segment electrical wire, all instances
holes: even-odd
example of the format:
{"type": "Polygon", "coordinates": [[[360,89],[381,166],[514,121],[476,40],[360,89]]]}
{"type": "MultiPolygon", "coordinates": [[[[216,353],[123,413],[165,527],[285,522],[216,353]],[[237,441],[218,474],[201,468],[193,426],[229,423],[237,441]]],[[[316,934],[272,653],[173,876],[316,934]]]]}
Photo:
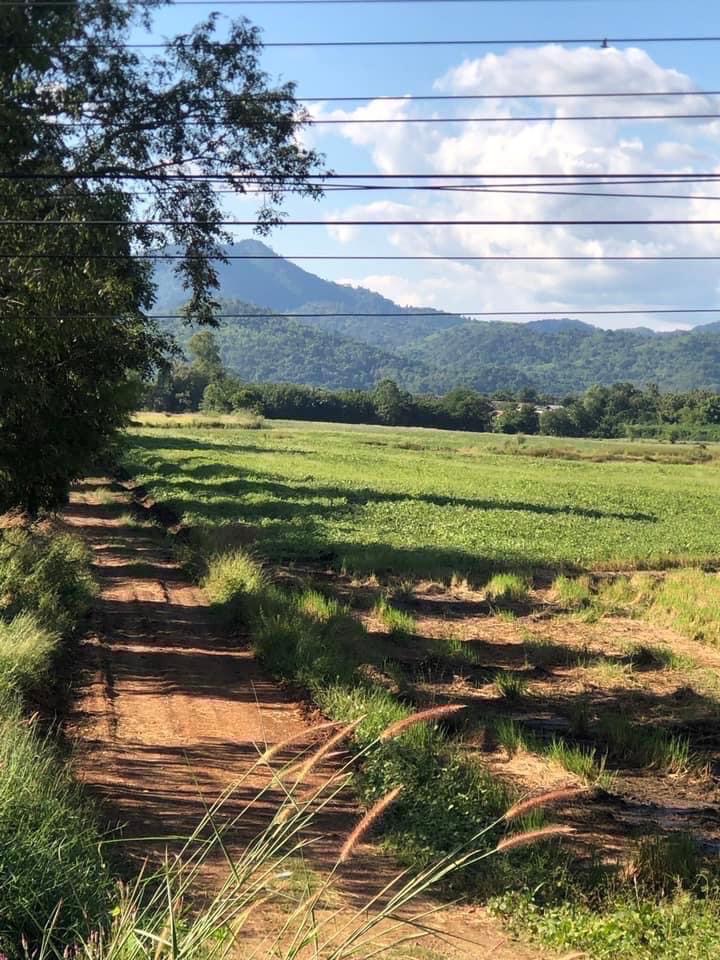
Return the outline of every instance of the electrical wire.
{"type": "MultiPolygon", "coordinates": [[[[216,320],[272,319],[292,319],[351,318],[424,317],[453,316],[472,317],[531,316],[548,317],[552,316],[631,315],[706,314],[720,313],[720,307],[658,308],[619,308],[580,310],[569,308],[561,310],[514,310],[468,311],[416,310],[409,308],[412,312],[395,312],[381,313],[359,312],[293,313],[258,313],[232,314],[220,313],[212,314],[216,320]]],[[[32,316],[27,319],[46,320],[114,319],[118,314],[95,314],[32,316]]],[[[162,320],[180,319],[182,314],[143,314],[147,319],[162,320]]]]}
{"type": "MultiPolygon", "coordinates": [[[[294,220],[280,220],[273,226],[320,226],[324,227],[343,226],[499,226],[676,226],[695,225],[699,226],[720,225],[720,219],[560,219],[524,220],[493,219],[483,220],[472,219],[406,220],[294,220]]],[[[107,226],[149,226],[153,227],[194,226],[208,226],[212,227],[237,226],[256,227],[264,225],[256,220],[124,220],[99,219],[95,220],[57,220],[5,219],[0,221],[0,226],[53,226],[68,227],[107,226]]]]}
{"type": "Polygon", "coordinates": [[[53,260],[70,261],[75,260],[126,261],[132,259],[154,261],[196,261],[208,259],[218,262],[229,261],[373,261],[384,262],[388,261],[476,262],[587,262],[591,263],[618,262],[640,263],[649,262],[697,262],[720,261],[720,255],[594,255],[415,255],[339,254],[317,255],[242,254],[225,254],[221,257],[204,258],[197,255],[137,253],[119,254],[75,253],[9,253],[0,251],[0,259],[25,260],[53,260]]]}
{"type": "MultiPolygon", "coordinates": [[[[720,42],[720,35],[693,35],[681,36],[670,35],[666,36],[595,37],[537,38],[492,38],[385,40],[320,40],[264,41],[258,45],[263,49],[314,48],[413,48],[434,47],[563,45],[590,44],[604,49],[620,44],[640,44],[711,43],[720,42]]],[[[67,44],[65,49],[128,49],[139,50],[143,49],[168,50],[169,43],[145,42],[131,42],[116,44],[67,44]]],[[[245,44],[219,41],[211,45],[225,49],[245,49],[245,44]]],[[[22,49],[16,45],[12,45],[12,49],[22,49]]],[[[10,44],[3,44],[4,48],[10,48],[10,44]]]]}

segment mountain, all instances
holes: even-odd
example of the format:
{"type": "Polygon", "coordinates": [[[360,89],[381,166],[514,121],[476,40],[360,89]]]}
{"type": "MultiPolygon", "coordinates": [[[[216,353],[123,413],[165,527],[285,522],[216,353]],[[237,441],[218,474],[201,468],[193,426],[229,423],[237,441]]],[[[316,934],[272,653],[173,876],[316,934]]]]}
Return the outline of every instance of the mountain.
{"type": "MultiPolygon", "coordinates": [[[[224,365],[244,380],[259,382],[291,382],[336,389],[369,389],[386,376],[402,382],[420,383],[432,381],[433,375],[421,361],[411,361],[356,340],[319,330],[282,315],[247,316],[262,311],[253,305],[235,301],[223,301],[222,312],[246,315],[241,319],[227,320],[214,332],[224,365]]],[[[165,321],[164,326],[184,347],[195,330],[179,321],[165,321]]]]}
{"type": "MultiPolygon", "coordinates": [[[[306,321],[324,332],[351,336],[384,349],[390,349],[450,327],[462,321],[461,317],[438,312],[430,316],[413,316],[418,308],[402,307],[372,291],[324,280],[277,255],[271,248],[256,240],[245,240],[225,247],[228,256],[257,258],[233,260],[217,264],[222,300],[235,300],[256,305],[277,313],[311,313],[323,315],[306,321]],[[341,315],[348,313],[374,315],[361,320],[341,315]]],[[[186,296],[170,262],[159,261],[155,274],[158,290],[158,302],[164,310],[174,309],[183,303],[186,296]]],[[[176,252],[173,247],[166,252],[176,252]]]]}
{"type": "MultiPolygon", "coordinates": [[[[222,313],[245,315],[224,321],[217,334],[225,364],[244,379],[293,382],[333,388],[368,388],[387,375],[414,392],[441,393],[463,384],[484,392],[531,387],[555,396],[582,391],[591,385],[628,381],[638,384],[657,383],[662,390],[720,389],[720,323],[711,323],[689,330],[658,334],[646,328],[606,331],[572,318],[548,318],[526,323],[478,322],[453,314],[405,309],[371,291],[326,281],[284,260],[258,241],[242,241],[227,250],[232,255],[254,255],[268,259],[231,261],[220,268],[222,313]],[[316,314],[305,319],[281,314],[316,314]],[[360,317],[342,316],[348,313],[364,314],[360,317]]],[[[167,313],[184,299],[170,267],[163,264],[157,271],[159,299],[167,313]]],[[[192,331],[176,321],[167,326],[185,343],[192,331]]]]}

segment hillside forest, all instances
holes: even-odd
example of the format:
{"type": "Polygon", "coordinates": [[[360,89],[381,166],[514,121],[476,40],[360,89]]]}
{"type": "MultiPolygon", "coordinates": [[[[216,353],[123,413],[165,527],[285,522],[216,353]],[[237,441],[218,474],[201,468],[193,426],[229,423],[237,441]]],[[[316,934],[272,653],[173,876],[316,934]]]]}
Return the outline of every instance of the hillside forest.
{"type": "Polygon", "coordinates": [[[371,389],[329,389],[289,383],[245,382],[225,367],[217,335],[209,330],[193,335],[188,343],[190,362],[178,361],[164,368],[145,391],[143,405],[151,410],[178,413],[198,411],[221,413],[249,410],[268,418],[427,427],[461,430],[590,438],[651,437],[672,440],[720,440],[720,397],[711,391],[697,390],[681,393],[662,393],[655,384],[642,389],[630,383],[595,385],[578,395],[566,395],[559,402],[530,388],[498,391],[490,397],[468,387],[457,387],[441,395],[412,394],[385,376],[371,389]]]}

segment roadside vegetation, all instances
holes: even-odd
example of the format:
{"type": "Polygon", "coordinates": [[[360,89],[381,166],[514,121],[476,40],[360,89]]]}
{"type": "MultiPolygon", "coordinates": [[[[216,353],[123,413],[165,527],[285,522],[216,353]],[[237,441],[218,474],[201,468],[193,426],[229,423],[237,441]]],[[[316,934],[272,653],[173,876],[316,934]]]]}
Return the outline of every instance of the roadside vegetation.
{"type": "MultiPolygon", "coordinates": [[[[448,885],[490,900],[508,923],[554,947],[587,951],[596,960],[668,960],[711,955],[720,948],[720,890],[712,853],[718,839],[704,817],[716,794],[717,744],[712,735],[720,710],[712,621],[718,575],[702,567],[717,555],[703,538],[704,511],[692,517],[673,491],[692,477],[695,506],[714,483],[708,464],[597,463],[604,446],[582,446],[592,463],[499,454],[488,437],[473,437],[472,454],[454,435],[274,424],[260,434],[230,433],[135,430],[125,461],[156,497],[180,513],[184,526],[177,550],[204,584],[223,629],[248,636],[271,673],[301,686],[326,717],[342,723],[360,721],[350,740],[356,758],[355,789],[369,807],[401,780],[408,785],[385,817],[385,842],[402,861],[420,867],[465,840],[475,823],[494,818],[517,797],[551,788],[561,797],[552,819],[575,834],[519,851],[505,863],[479,863],[448,885]],[[636,524],[642,524],[643,544],[680,520],[683,532],[670,550],[652,548],[638,572],[636,524]],[[473,571],[452,563],[482,551],[468,545],[469,537],[486,536],[488,526],[496,538],[473,571]],[[495,476],[515,523],[494,526],[495,476]],[[391,497],[381,533],[374,512],[377,501],[405,485],[406,494],[391,497]],[[414,712],[441,708],[432,723],[401,730],[414,712]],[[680,829],[670,815],[680,783],[685,807],[680,829]],[[380,730],[397,723],[402,734],[391,742],[376,740],[380,730]],[[617,523],[625,532],[623,548],[607,550],[617,523]],[[434,551],[435,567],[423,564],[432,543],[446,542],[434,551]],[[451,456],[459,466],[449,479],[446,464],[451,456]],[[545,533],[544,510],[553,518],[545,533]],[[465,523],[452,524],[454,509],[465,523]]],[[[524,822],[527,829],[542,829],[543,813],[534,809],[524,822]]]]}
{"type": "Polygon", "coordinates": [[[84,935],[107,908],[113,887],[100,850],[101,834],[92,812],[58,754],[54,741],[36,713],[27,717],[35,701],[46,705],[51,701],[54,682],[53,669],[62,652],[63,644],[86,610],[94,592],[87,551],[81,542],[71,537],[16,527],[0,532],[0,865],[0,952],[14,958],[23,955],[22,938],[26,938],[30,950],[42,940],[44,929],[51,918],[55,936],[68,943],[84,935]]]}

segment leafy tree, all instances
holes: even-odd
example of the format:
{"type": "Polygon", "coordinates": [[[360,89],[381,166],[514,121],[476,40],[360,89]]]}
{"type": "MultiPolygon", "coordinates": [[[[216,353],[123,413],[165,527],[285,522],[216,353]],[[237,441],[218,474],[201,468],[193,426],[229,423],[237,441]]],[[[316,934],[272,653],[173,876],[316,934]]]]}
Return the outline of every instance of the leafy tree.
{"type": "Polygon", "coordinates": [[[412,399],[410,395],[401,390],[393,380],[385,379],[378,383],[372,395],[376,413],[380,422],[390,425],[402,425],[409,422],[412,399]]]}
{"type": "Polygon", "coordinates": [[[140,57],[123,43],[139,20],[148,26],[153,4],[150,0],[78,0],[65,4],[11,4],[0,9],[3,55],[0,61],[0,219],[2,223],[2,269],[0,273],[0,507],[18,503],[33,511],[61,503],[70,483],[106,445],[138,399],[131,384],[161,362],[169,343],[147,316],[155,297],[148,265],[137,255],[172,242],[183,252],[177,270],[188,292],[187,318],[212,324],[216,275],[212,261],[226,237],[217,183],[241,192],[260,178],[265,198],[257,214],[261,232],[277,221],[282,197],[289,191],[315,196],[319,191],[308,179],[318,168],[318,156],[298,145],[295,134],[304,117],[297,107],[292,84],[273,87],[259,66],[259,32],[244,19],[233,21],[220,39],[214,14],[188,33],[171,40],[159,55],[140,57]]]}
{"type": "Polygon", "coordinates": [[[557,409],[544,411],[539,418],[539,422],[540,432],[547,435],[563,437],[574,437],[579,435],[579,429],[578,424],[571,411],[564,407],[557,409]]]}
{"type": "Polygon", "coordinates": [[[224,376],[223,365],[216,339],[212,331],[203,331],[193,335],[188,344],[188,351],[193,360],[193,367],[208,378],[209,383],[224,376]]]}
{"type": "Polygon", "coordinates": [[[511,407],[502,412],[495,420],[495,431],[510,434],[517,434],[521,433],[534,434],[538,433],[540,429],[539,416],[533,404],[522,404],[516,407],[511,407]]]}

